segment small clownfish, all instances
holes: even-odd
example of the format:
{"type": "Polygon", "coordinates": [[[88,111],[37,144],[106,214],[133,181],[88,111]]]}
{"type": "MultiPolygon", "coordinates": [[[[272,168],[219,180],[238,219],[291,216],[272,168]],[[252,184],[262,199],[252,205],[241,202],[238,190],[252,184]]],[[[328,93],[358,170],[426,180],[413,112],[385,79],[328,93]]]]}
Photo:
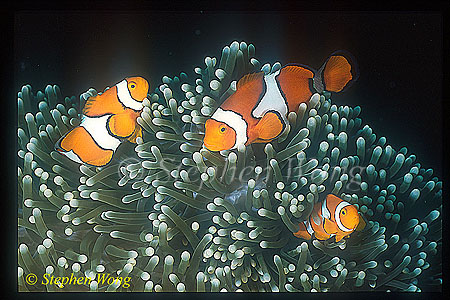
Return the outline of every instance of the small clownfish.
{"type": "Polygon", "coordinates": [[[365,227],[366,223],[362,217],[358,212],[356,207],[332,194],[328,194],[326,198],[323,202],[319,202],[314,205],[313,210],[308,220],[306,220],[299,224],[300,228],[298,232],[294,233],[296,237],[310,240],[313,234],[319,240],[326,240],[334,236],[336,241],[337,242],[351,234],[355,230],[360,231],[365,227]]]}
{"type": "Polygon", "coordinates": [[[267,143],[280,136],[288,126],[287,116],[289,112],[297,112],[300,104],[309,101],[313,95],[326,91],[333,92],[341,92],[359,77],[356,65],[349,57],[352,55],[342,51],[333,53],[318,71],[303,65],[288,65],[271,74],[266,75],[262,72],[245,75],[238,81],[236,92],[226,99],[223,103],[205,123],[204,147],[211,151],[217,151],[235,149],[241,144],[246,145],[254,143],[267,143]]]}
{"type": "Polygon", "coordinates": [[[99,167],[104,166],[110,162],[116,149],[124,139],[136,144],[136,137],[142,137],[142,130],[136,121],[143,107],[142,101],[146,98],[149,88],[148,82],[143,77],[129,77],[120,82],[100,95],[95,96],[88,99],[83,109],[81,123],[63,136],[55,145],[56,150],[70,159],[76,162],[99,167]]]}

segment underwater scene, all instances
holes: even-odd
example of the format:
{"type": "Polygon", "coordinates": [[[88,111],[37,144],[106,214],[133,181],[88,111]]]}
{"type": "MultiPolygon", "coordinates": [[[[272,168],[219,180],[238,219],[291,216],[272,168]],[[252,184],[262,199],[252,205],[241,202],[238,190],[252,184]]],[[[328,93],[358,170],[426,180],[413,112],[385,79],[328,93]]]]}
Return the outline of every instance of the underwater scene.
{"type": "MultiPolygon", "coordinates": [[[[422,26],[425,33],[440,26],[434,15],[319,15],[271,14],[239,15],[203,12],[139,15],[140,21],[127,14],[100,15],[95,21],[88,14],[17,14],[15,21],[15,82],[17,90],[17,263],[19,292],[407,292],[441,292],[442,286],[442,162],[440,113],[428,112],[440,105],[441,75],[428,76],[422,87],[413,80],[420,75],[406,74],[421,67],[412,66],[426,44],[408,48],[412,56],[397,55],[394,40],[404,34],[417,38],[398,42],[407,48],[423,35],[403,30],[422,26]],[[385,29],[372,29],[383,23],[388,28],[393,21],[401,23],[380,46],[380,58],[373,56],[377,36],[385,29]],[[360,40],[345,37],[346,29],[365,20],[367,26],[352,29],[360,40]],[[380,62],[387,53],[396,57],[375,68],[370,61],[380,62]],[[107,28],[112,19],[121,19],[127,26],[107,28]],[[47,54],[29,54],[33,41],[39,51],[50,49],[47,54]],[[69,38],[92,29],[82,42],[69,38]],[[388,119],[398,116],[402,123],[394,128],[388,119]],[[234,22],[227,30],[222,29],[225,18],[234,22]],[[393,98],[377,101],[378,96],[392,93],[393,98]],[[270,19],[276,26],[260,24],[270,19]],[[412,92],[405,94],[404,82],[412,92]],[[304,33],[315,30],[323,35],[304,33]],[[166,29],[157,25],[172,23],[166,29]],[[424,100],[420,91],[431,98],[424,100]]],[[[425,59],[439,70],[441,59],[437,51],[425,59]]],[[[441,43],[438,36],[425,36],[423,43],[441,43]]],[[[421,68],[425,76],[433,68],[421,68]]]]}

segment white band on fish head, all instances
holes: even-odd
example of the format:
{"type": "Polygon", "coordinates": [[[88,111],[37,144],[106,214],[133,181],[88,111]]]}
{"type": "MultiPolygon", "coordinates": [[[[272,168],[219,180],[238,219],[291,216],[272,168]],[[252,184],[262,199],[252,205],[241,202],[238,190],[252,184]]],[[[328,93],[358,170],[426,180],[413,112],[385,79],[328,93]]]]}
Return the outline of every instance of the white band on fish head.
{"type": "Polygon", "coordinates": [[[126,107],[135,110],[140,111],[143,107],[143,106],[142,102],[137,101],[133,99],[128,88],[128,83],[126,79],[124,79],[116,85],[117,87],[117,93],[119,101],[126,107]]]}
{"type": "Polygon", "coordinates": [[[244,145],[247,141],[247,124],[242,116],[232,111],[228,111],[218,108],[215,113],[210,117],[219,122],[223,122],[233,129],[236,133],[236,138],[235,145],[231,149],[237,148],[240,144],[244,145]]]}
{"type": "Polygon", "coordinates": [[[349,229],[345,227],[342,223],[340,219],[340,213],[343,208],[347,206],[352,205],[350,203],[343,201],[337,205],[335,212],[335,219],[337,226],[338,224],[339,229],[345,232],[350,232],[354,230],[350,229],[349,229]]]}

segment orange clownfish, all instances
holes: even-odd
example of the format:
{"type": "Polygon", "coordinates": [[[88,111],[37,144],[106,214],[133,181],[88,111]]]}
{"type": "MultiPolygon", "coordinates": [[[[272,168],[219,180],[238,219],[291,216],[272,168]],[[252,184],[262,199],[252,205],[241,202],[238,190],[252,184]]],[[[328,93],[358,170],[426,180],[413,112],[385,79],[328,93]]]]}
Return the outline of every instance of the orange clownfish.
{"type": "Polygon", "coordinates": [[[55,149],[72,160],[79,163],[83,163],[97,167],[106,165],[110,162],[115,151],[120,144],[125,139],[135,144],[137,137],[142,137],[142,130],[136,121],[143,107],[142,101],[146,98],[149,88],[148,82],[143,77],[129,77],[120,82],[100,95],[95,96],[88,99],[82,111],[82,117],[80,125],[76,127],[62,137],[55,145],[55,149]]]}
{"type": "Polygon", "coordinates": [[[222,104],[206,122],[205,129],[204,146],[211,151],[217,151],[233,149],[237,148],[239,144],[246,145],[254,143],[267,143],[281,135],[287,127],[287,116],[289,112],[297,112],[300,104],[309,101],[314,94],[326,91],[333,92],[341,92],[359,77],[356,65],[350,58],[348,53],[340,51],[332,54],[318,71],[303,65],[288,65],[271,74],[266,75],[262,72],[245,75],[238,81],[236,92],[225,100],[222,104]]]}
{"type": "Polygon", "coordinates": [[[312,213],[308,219],[299,224],[300,228],[298,232],[294,233],[295,236],[301,238],[309,240],[314,235],[319,240],[326,240],[334,236],[336,241],[339,242],[342,238],[346,237],[356,230],[359,231],[365,227],[366,223],[362,217],[358,212],[356,207],[332,194],[328,194],[326,198],[323,202],[319,202],[315,204],[312,213]]]}

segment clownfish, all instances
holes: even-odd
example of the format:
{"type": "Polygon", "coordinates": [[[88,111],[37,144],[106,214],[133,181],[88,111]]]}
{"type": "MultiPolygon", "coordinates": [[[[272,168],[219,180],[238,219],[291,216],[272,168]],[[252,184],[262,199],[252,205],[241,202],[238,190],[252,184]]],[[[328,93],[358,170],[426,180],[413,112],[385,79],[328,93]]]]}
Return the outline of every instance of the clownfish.
{"type": "Polygon", "coordinates": [[[142,101],[146,98],[149,88],[148,82],[143,77],[129,77],[118,83],[101,94],[88,99],[82,111],[82,117],[80,125],[74,128],[63,136],[55,145],[56,150],[70,159],[76,162],[99,167],[104,166],[110,162],[116,149],[124,139],[136,144],[136,137],[142,137],[142,130],[136,121],[143,107],[142,101]]]}
{"type": "Polygon", "coordinates": [[[293,234],[297,237],[309,240],[314,235],[319,240],[326,240],[332,237],[335,237],[336,242],[349,235],[355,230],[360,231],[365,227],[366,223],[363,218],[358,212],[357,208],[353,205],[343,200],[332,194],[328,194],[326,198],[323,202],[319,202],[314,205],[312,213],[308,219],[299,224],[300,230],[293,234]]]}
{"type": "Polygon", "coordinates": [[[254,143],[267,143],[280,136],[288,126],[287,116],[289,112],[297,112],[300,104],[309,101],[314,94],[326,91],[333,92],[340,92],[350,86],[359,76],[356,65],[348,53],[340,51],[332,54],[318,71],[303,65],[288,65],[271,74],[266,75],[262,72],[245,75],[238,82],[236,86],[236,92],[226,99],[223,103],[205,123],[204,147],[211,151],[217,151],[235,149],[241,144],[246,145],[254,143]]]}

